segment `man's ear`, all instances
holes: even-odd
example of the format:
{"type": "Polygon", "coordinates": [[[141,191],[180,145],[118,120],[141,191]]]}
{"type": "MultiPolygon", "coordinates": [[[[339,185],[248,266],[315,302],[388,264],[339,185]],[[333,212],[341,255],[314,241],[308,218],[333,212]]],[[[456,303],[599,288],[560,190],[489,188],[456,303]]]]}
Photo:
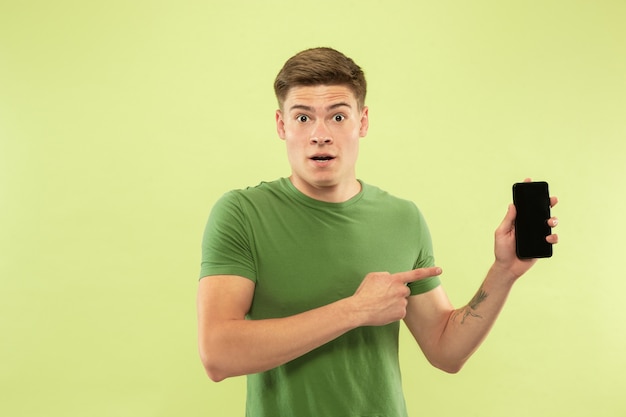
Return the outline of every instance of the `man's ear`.
{"type": "Polygon", "coordinates": [[[276,126],[277,132],[279,137],[284,140],[286,136],[285,133],[284,121],[283,117],[282,112],[279,108],[275,113],[276,126]]]}
{"type": "Polygon", "coordinates": [[[369,110],[367,106],[364,106],[361,112],[360,128],[359,133],[360,133],[360,137],[365,137],[367,134],[369,126],[369,110]]]}

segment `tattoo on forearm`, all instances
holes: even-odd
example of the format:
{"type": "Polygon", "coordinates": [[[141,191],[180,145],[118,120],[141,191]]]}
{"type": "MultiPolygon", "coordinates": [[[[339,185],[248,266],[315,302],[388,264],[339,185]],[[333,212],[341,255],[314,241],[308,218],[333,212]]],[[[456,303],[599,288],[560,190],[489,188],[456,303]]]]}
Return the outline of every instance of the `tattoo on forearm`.
{"type": "Polygon", "coordinates": [[[454,322],[458,316],[462,314],[461,324],[464,324],[466,318],[471,317],[482,318],[482,316],[476,313],[478,306],[488,297],[488,293],[481,288],[465,307],[455,312],[452,318],[454,322]]]}

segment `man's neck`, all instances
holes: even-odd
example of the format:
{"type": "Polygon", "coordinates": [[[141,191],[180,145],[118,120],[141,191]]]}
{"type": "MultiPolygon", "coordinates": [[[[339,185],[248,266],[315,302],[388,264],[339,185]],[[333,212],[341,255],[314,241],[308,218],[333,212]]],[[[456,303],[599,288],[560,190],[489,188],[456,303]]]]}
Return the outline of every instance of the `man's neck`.
{"type": "Polygon", "coordinates": [[[318,186],[295,180],[292,175],[289,179],[296,188],[305,195],[316,200],[332,203],[341,203],[349,200],[361,191],[361,184],[355,177],[354,181],[347,184],[342,184],[326,186],[322,185],[318,186]]]}

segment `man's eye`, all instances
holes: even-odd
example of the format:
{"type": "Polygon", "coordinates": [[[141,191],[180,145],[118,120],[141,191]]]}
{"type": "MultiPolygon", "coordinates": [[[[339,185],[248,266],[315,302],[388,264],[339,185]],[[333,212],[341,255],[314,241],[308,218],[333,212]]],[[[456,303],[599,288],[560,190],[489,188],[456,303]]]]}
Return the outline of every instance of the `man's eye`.
{"type": "Polygon", "coordinates": [[[305,115],[299,115],[297,118],[298,121],[302,123],[304,123],[308,121],[309,119],[309,117],[305,115]]]}
{"type": "Polygon", "coordinates": [[[345,120],[345,116],[340,114],[338,114],[334,116],[334,120],[337,122],[341,122],[341,121],[345,120]]]}

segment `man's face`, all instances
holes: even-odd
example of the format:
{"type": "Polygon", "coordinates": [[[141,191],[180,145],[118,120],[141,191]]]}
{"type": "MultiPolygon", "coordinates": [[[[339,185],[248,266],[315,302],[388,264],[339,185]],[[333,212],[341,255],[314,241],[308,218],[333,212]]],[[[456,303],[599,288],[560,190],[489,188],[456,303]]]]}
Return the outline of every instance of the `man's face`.
{"type": "Polygon", "coordinates": [[[327,200],[340,200],[349,198],[358,192],[359,185],[356,179],[355,168],[358,152],[360,138],[367,134],[368,126],[368,107],[360,109],[352,91],[349,87],[341,85],[298,86],[290,89],[284,101],[282,110],[276,112],[277,131],[281,139],[285,140],[287,149],[288,159],[292,169],[292,182],[300,191],[312,197],[327,200]]]}

